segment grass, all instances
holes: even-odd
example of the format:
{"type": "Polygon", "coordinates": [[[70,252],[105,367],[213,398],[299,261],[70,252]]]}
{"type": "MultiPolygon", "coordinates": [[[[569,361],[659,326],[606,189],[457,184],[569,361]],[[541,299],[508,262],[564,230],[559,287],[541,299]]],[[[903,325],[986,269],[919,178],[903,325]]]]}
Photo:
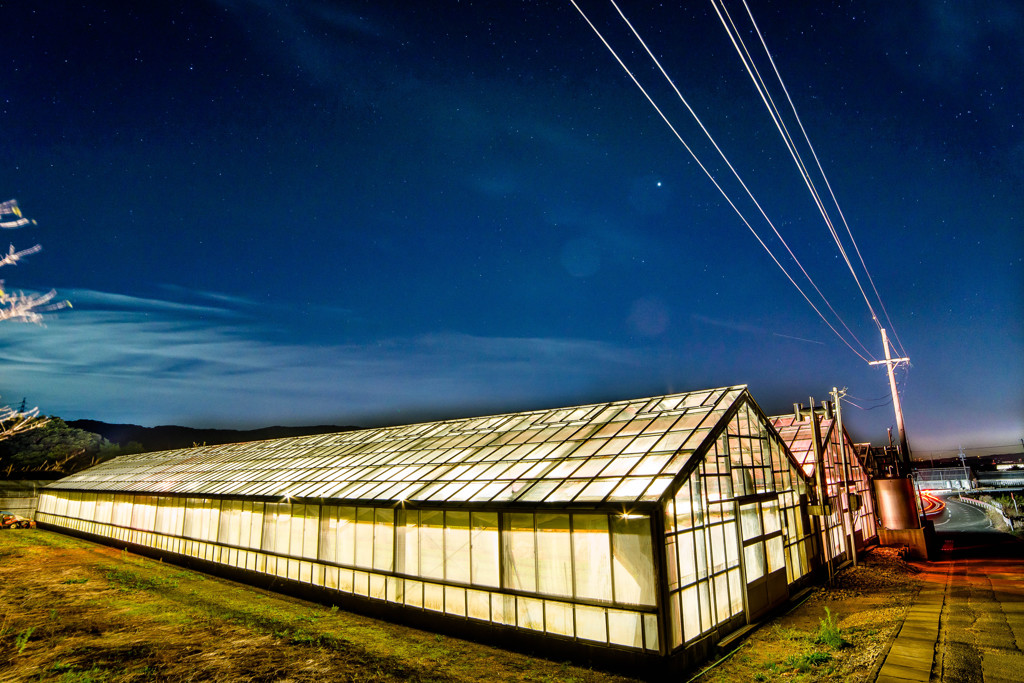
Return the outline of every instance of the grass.
{"type": "Polygon", "coordinates": [[[0,567],[0,681],[88,681],[279,680],[286,676],[296,683],[331,680],[426,683],[507,681],[599,683],[626,683],[632,680],[420,631],[280,595],[43,530],[0,537],[0,550],[12,552],[0,567]]]}
{"type": "Polygon", "coordinates": [[[785,661],[786,666],[799,672],[809,672],[814,668],[831,660],[832,656],[828,653],[818,651],[814,651],[788,657],[785,661]]]}
{"type": "Polygon", "coordinates": [[[35,627],[28,627],[15,638],[15,648],[18,654],[22,653],[27,645],[28,641],[35,630],[35,627]]]}
{"type": "Polygon", "coordinates": [[[130,569],[114,567],[105,572],[105,578],[114,586],[123,591],[130,592],[134,591],[151,590],[164,586],[177,587],[178,582],[172,578],[144,576],[130,569]]]}

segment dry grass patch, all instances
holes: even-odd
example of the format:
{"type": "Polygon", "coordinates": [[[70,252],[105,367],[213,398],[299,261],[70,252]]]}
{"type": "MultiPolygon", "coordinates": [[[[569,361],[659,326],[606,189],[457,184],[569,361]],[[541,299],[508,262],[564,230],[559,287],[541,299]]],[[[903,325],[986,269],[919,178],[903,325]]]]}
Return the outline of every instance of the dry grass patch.
{"type": "Polygon", "coordinates": [[[46,531],[24,530],[0,534],[0,680],[12,683],[22,681],[271,681],[290,682],[355,681],[466,682],[502,680],[531,682],[628,683],[631,679],[524,655],[380,621],[239,584],[46,531]]]}

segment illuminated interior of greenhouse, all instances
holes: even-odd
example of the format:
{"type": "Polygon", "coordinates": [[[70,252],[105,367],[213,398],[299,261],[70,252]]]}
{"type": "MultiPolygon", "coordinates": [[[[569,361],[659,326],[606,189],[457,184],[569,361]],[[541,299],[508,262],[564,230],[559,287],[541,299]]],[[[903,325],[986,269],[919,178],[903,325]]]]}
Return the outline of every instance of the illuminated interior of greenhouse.
{"type": "MultiPolygon", "coordinates": [[[[825,529],[814,512],[817,471],[792,455],[744,385],[635,400],[318,435],[123,456],[51,484],[41,495],[37,519],[40,525],[237,578],[305,590],[342,607],[448,631],[564,652],[690,665],[705,658],[712,645],[785,601],[848,547],[842,521],[834,511],[825,529]]],[[[845,477],[837,436],[830,438],[825,467],[830,494],[844,486],[861,491],[861,479],[845,477]]],[[[801,425],[783,425],[792,448],[805,439],[801,425]]],[[[871,532],[864,512],[857,518],[862,538],[871,532]]]]}

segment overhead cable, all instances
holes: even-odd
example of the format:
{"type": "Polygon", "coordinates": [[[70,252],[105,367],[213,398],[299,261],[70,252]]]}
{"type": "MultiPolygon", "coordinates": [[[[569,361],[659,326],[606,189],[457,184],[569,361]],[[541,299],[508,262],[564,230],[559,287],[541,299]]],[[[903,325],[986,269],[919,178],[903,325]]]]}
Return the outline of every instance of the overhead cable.
{"type": "MultiPolygon", "coordinates": [[[[888,325],[888,329],[892,331],[898,345],[900,355],[907,355],[882,299],[848,223],[813,145],[799,115],[769,48],[748,4],[747,0],[743,0],[743,5],[781,88],[790,106],[791,111],[817,167],[819,173],[828,191],[837,213],[845,228],[851,244],[854,250],[888,325]]],[[[801,158],[797,162],[802,174],[807,179],[809,188],[819,207],[833,237],[858,287],[876,325],[881,328],[882,324],[877,315],[852,265],[817,192],[807,175],[806,168],[801,158]]],[[[732,23],[736,37],[743,46],[753,66],[753,59],[743,43],[741,34],[732,23]]],[[[724,12],[728,15],[728,11],[724,4],[724,0],[718,0],[724,12]]],[[[787,130],[783,136],[785,140],[792,140],[787,130]]],[[[712,0],[712,4],[717,8],[716,0],[712,0]]],[[[770,112],[774,105],[774,101],[769,108],[770,112]]],[[[757,87],[757,79],[754,86],[757,87]]],[[[718,13],[721,20],[722,15],[718,13]]],[[[728,33],[729,28],[725,26],[728,33]]]]}
{"type": "MultiPolygon", "coordinates": [[[[708,178],[795,288],[825,323],[853,353],[868,363],[868,358],[853,347],[850,343],[823,314],[796,282],[707,167],[700,159],[633,73],[575,0],[569,0],[598,38],[640,91],[708,178]]],[[[830,310],[848,331],[848,328],[806,271],[740,177],[698,117],[654,56],[613,0],[612,4],[644,48],[713,145],[735,177],[800,269],[830,310]]]]}

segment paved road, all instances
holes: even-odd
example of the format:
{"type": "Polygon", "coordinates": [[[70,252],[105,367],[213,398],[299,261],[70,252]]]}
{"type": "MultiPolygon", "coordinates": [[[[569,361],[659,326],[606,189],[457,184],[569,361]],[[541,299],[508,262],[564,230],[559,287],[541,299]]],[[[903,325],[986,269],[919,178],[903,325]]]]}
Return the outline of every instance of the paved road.
{"type": "Polygon", "coordinates": [[[947,508],[939,516],[932,518],[937,532],[974,532],[995,531],[994,526],[990,518],[983,509],[976,506],[958,501],[955,495],[942,496],[947,508]]]}

